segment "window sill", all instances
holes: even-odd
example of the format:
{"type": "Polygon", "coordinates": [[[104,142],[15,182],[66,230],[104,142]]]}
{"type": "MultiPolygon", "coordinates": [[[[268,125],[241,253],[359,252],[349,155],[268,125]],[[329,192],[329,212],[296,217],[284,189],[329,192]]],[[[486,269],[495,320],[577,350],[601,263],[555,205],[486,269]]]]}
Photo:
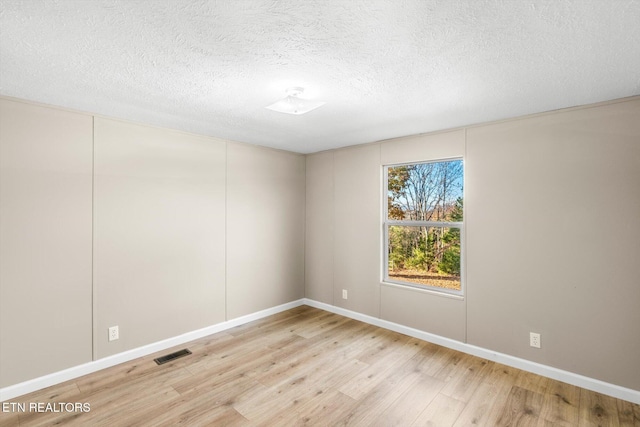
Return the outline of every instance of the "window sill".
{"type": "Polygon", "coordinates": [[[465,299],[464,295],[459,295],[442,291],[439,291],[426,288],[423,287],[385,281],[381,281],[380,284],[384,286],[395,288],[399,288],[405,290],[415,291],[421,293],[458,300],[462,301],[465,299]]]}

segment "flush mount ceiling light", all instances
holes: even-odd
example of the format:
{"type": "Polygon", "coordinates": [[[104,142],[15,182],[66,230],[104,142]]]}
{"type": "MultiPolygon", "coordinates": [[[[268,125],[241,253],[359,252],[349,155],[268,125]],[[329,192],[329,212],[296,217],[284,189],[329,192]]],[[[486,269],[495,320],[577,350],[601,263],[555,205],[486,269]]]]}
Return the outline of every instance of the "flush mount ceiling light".
{"type": "Polygon", "coordinates": [[[278,112],[297,115],[301,115],[317,108],[325,104],[326,102],[314,101],[298,97],[304,92],[304,88],[300,87],[292,87],[286,90],[287,96],[283,99],[264,108],[266,108],[278,112]]]}

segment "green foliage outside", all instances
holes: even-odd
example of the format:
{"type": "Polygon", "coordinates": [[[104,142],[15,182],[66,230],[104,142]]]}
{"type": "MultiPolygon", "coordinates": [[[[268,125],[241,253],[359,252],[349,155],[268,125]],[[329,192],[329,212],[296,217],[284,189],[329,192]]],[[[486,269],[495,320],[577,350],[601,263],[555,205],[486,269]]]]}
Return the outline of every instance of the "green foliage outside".
{"type": "MultiPolygon", "coordinates": [[[[388,216],[390,220],[445,222],[462,222],[463,216],[462,180],[463,173],[462,161],[429,163],[392,167],[388,168],[388,216]]],[[[441,226],[421,226],[393,225],[389,227],[389,276],[398,271],[407,271],[426,276],[460,276],[460,228],[441,226]]]]}

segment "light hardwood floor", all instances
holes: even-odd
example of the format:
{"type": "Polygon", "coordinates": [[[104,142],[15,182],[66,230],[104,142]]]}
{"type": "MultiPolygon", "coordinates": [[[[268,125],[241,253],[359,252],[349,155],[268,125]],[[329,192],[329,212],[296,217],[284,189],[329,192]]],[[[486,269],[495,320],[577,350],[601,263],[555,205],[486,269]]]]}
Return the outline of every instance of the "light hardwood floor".
{"type": "Polygon", "coordinates": [[[80,425],[85,426],[296,426],[300,425],[335,426],[640,426],[640,406],[502,365],[307,306],[303,306],[153,355],[132,361],[12,400],[16,403],[78,402],[90,404],[90,411],[81,413],[0,413],[0,426],[80,425]],[[153,358],[187,347],[193,354],[160,366],[155,365],[153,358]]]}

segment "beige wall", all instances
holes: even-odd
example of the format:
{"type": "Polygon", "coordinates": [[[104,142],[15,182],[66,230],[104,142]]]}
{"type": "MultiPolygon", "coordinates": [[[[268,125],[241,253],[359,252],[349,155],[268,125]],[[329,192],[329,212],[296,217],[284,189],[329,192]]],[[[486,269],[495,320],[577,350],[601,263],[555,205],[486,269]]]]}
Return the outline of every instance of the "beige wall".
{"type": "Polygon", "coordinates": [[[334,226],[333,243],[333,272],[334,280],[333,285],[334,305],[372,316],[378,317],[380,310],[380,243],[381,173],[379,165],[380,157],[380,148],[378,144],[338,150],[334,152],[333,176],[334,182],[333,209],[334,226]],[[348,300],[342,299],[342,290],[348,290],[348,300]]]}
{"type": "Polygon", "coordinates": [[[84,363],[92,359],[91,334],[91,255],[92,133],[92,117],[23,103],[0,99],[0,387],[5,386],[84,363]]]}
{"type": "Polygon", "coordinates": [[[467,137],[466,176],[467,254],[468,342],[473,344],[630,388],[640,390],[640,282],[637,271],[640,254],[640,98],[627,102],[551,114],[469,129],[467,137]],[[532,349],[528,344],[529,331],[541,333],[542,349],[532,349]]]}
{"type": "Polygon", "coordinates": [[[307,276],[307,296],[318,295],[327,303],[328,290],[333,288],[333,304],[421,330],[640,391],[640,330],[640,283],[635,269],[640,257],[640,97],[613,103],[552,113],[449,132],[404,138],[308,156],[307,270],[316,272],[307,276]],[[384,164],[429,160],[463,156],[465,164],[465,261],[465,298],[448,297],[417,289],[381,284],[381,169],[384,164]],[[529,331],[541,333],[542,349],[529,348],[529,331]],[[326,246],[334,240],[333,276],[322,268],[330,269],[326,246]],[[348,302],[339,299],[340,288],[350,289],[348,302]],[[333,228],[325,218],[332,206],[335,214],[333,228]],[[333,194],[327,189],[333,179],[333,194]],[[328,206],[321,212],[322,200],[328,206]]]}
{"type": "Polygon", "coordinates": [[[225,320],[225,142],[188,134],[101,118],[95,118],[94,258],[95,338],[98,358],[202,328],[225,320]],[[119,325],[120,340],[108,342],[107,328],[119,325]]]}
{"type": "Polygon", "coordinates": [[[305,156],[98,117],[88,115],[1,98],[0,131],[1,176],[0,191],[0,387],[4,387],[207,326],[301,298],[304,292],[305,156]],[[121,339],[108,343],[107,327],[118,325],[121,339]]]}
{"type": "Polygon", "coordinates": [[[307,156],[307,184],[306,263],[306,297],[312,299],[377,317],[379,313],[379,281],[380,277],[379,266],[380,248],[379,233],[380,193],[379,144],[368,145],[320,153],[307,156]],[[342,290],[347,290],[348,299],[342,299],[342,290]]]}
{"type": "Polygon", "coordinates": [[[305,163],[304,156],[245,145],[228,143],[227,241],[227,307],[229,320],[234,318],[302,298],[304,294],[304,246],[305,190],[305,163]]]}
{"type": "Polygon", "coordinates": [[[333,152],[327,152],[306,157],[306,216],[305,275],[305,297],[328,304],[334,304],[333,277],[333,260],[334,254],[333,247],[334,243],[333,196],[334,189],[333,184],[333,152]]]}
{"type": "Polygon", "coordinates": [[[465,131],[457,131],[433,135],[412,137],[320,153],[307,156],[307,240],[306,245],[307,297],[348,309],[461,341],[465,340],[465,299],[411,288],[381,283],[382,271],[382,166],[390,164],[464,157],[465,131]],[[348,290],[348,300],[342,299],[342,289],[348,290]]]}

